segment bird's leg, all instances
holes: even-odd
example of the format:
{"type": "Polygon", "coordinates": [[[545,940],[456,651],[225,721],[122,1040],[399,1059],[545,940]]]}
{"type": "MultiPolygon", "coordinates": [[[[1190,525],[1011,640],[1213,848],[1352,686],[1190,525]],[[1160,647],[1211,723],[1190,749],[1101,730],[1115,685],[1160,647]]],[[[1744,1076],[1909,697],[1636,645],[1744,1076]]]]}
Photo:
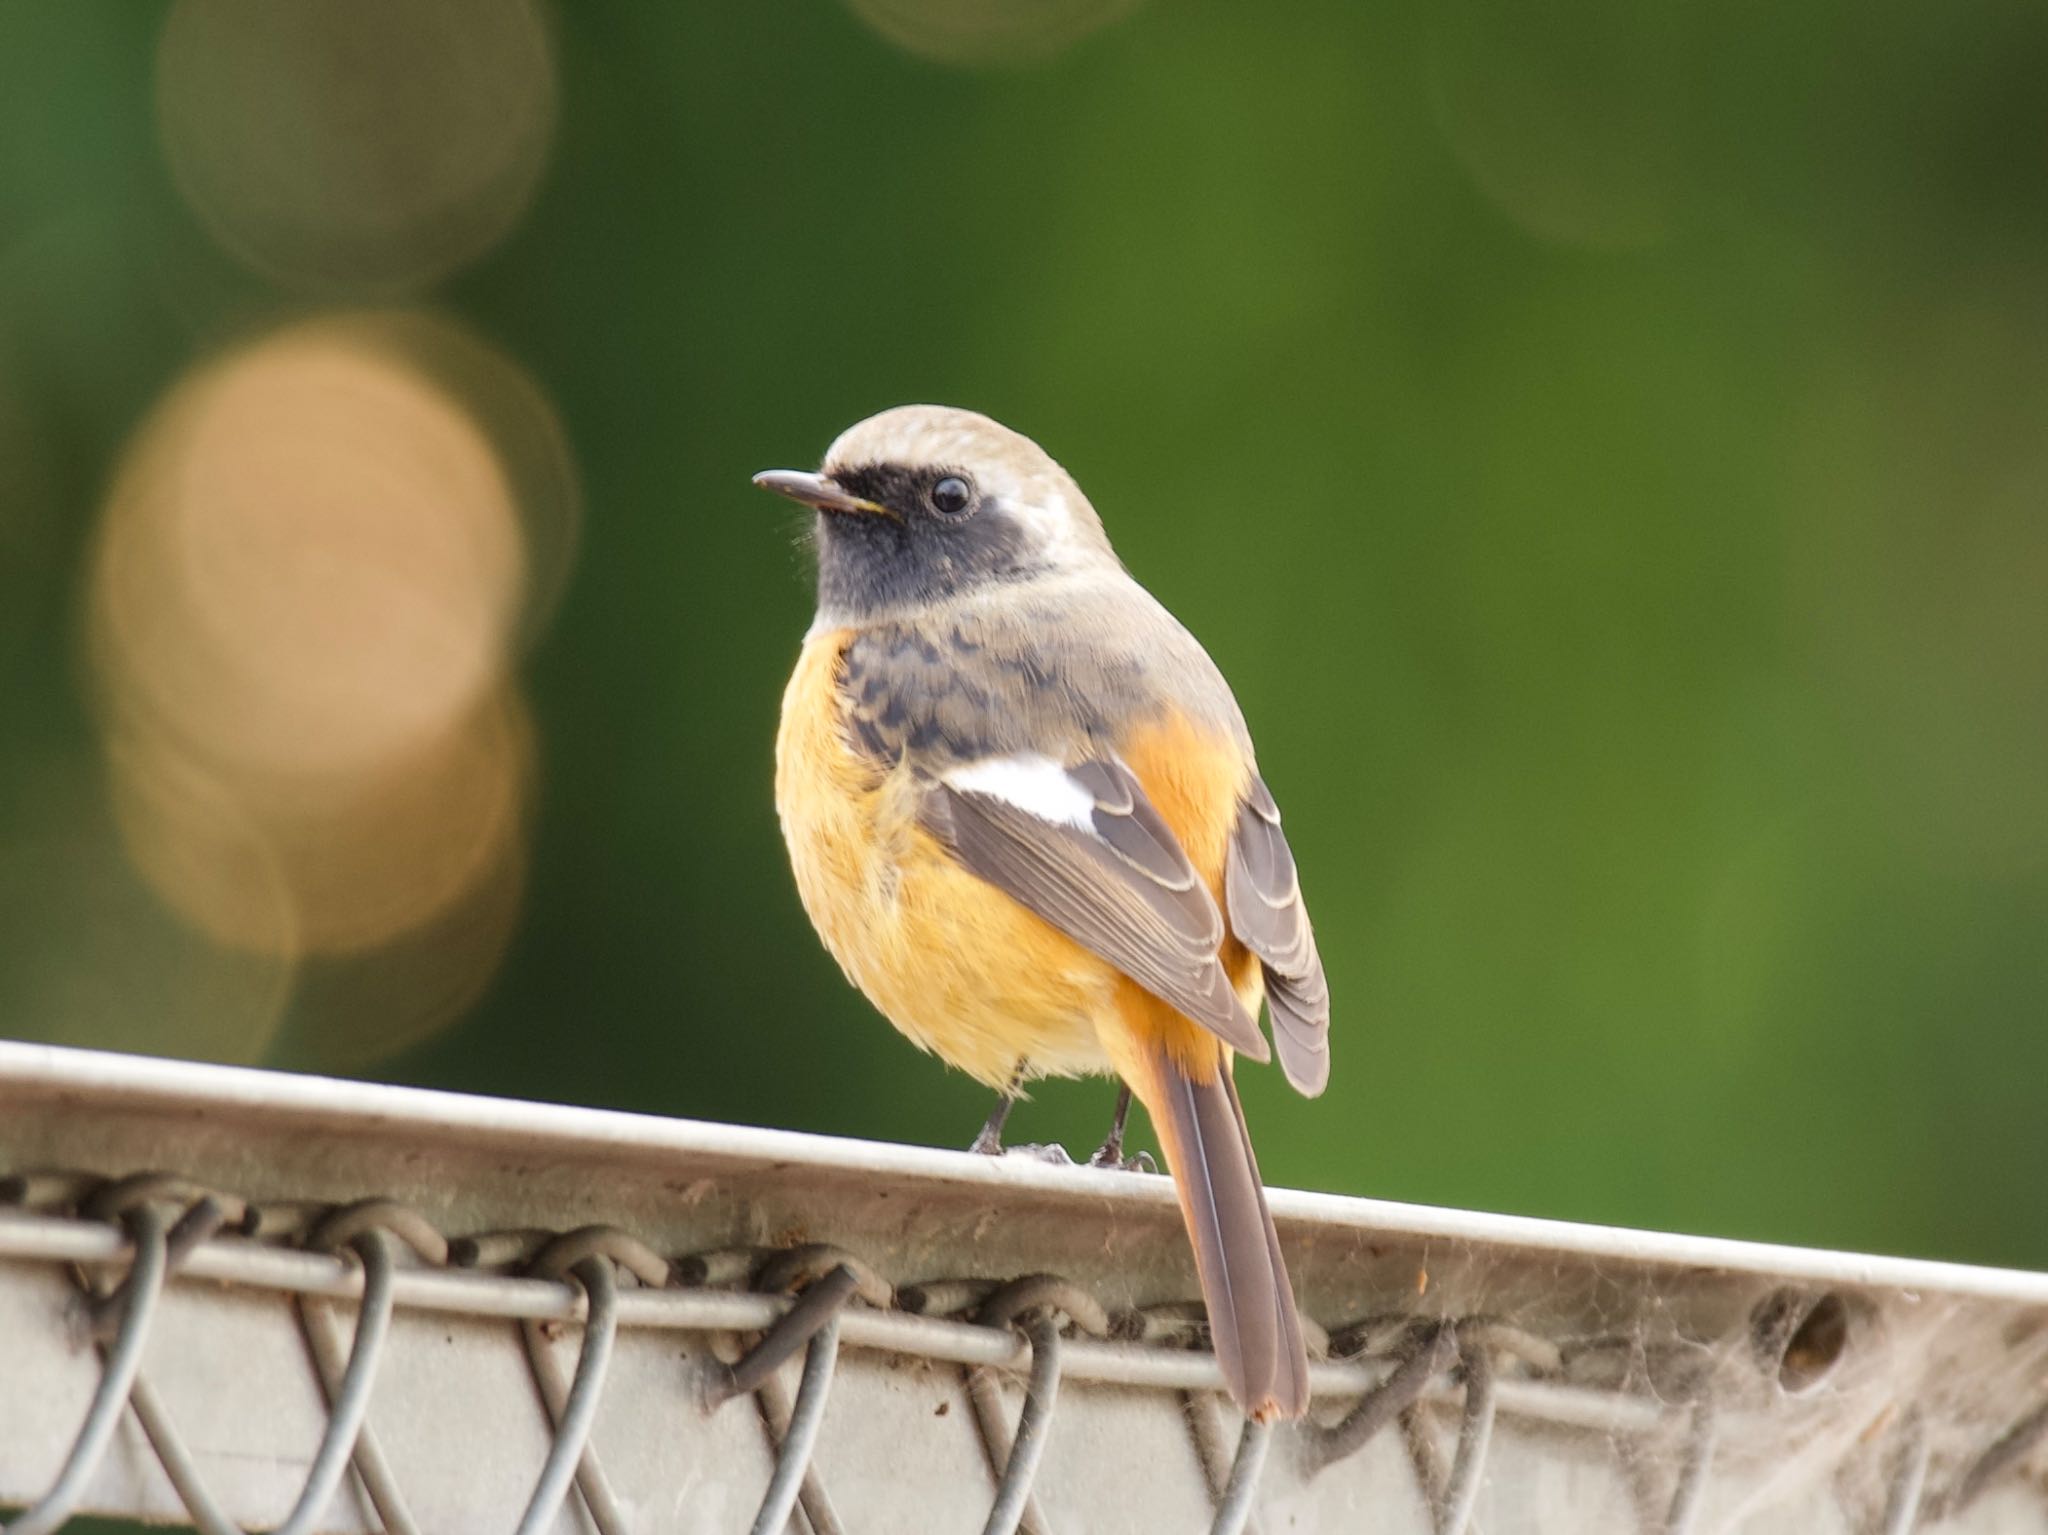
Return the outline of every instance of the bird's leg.
{"type": "Polygon", "coordinates": [[[1121,1086],[1109,1133],[1102,1144],[1089,1160],[1089,1166],[1125,1171],[1158,1171],[1149,1153],[1141,1152],[1126,1160],[1123,1151],[1126,1124],[1133,1096],[1131,1088],[1127,1084],[1121,1086]]]}
{"type": "Polygon", "coordinates": [[[977,1154],[999,1156],[1014,1154],[1026,1156],[1057,1165],[1072,1165],[1072,1159],[1063,1147],[1055,1144],[1006,1147],[1002,1140],[1003,1129],[1010,1112],[1021,1092],[1028,1063],[1020,1058],[1010,1081],[969,1150],[977,1154]]]}
{"type": "Polygon", "coordinates": [[[1132,1089],[1126,1084],[1121,1083],[1110,1129],[1104,1141],[1089,1160],[1091,1166],[1121,1166],[1123,1161],[1123,1144],[1128,1116],[1133,1096],[1132,1089]]]}
{"type": "Polygon", "coordinates": [[[968,1149],[975,1154],[1000,1156],[1005,1153],[1002,1138],[1004,1126],[1017,1098],[1023,1079],[1023,1064],[1021,1060],[1008,1087],[1002,1092],[984,1124],[968,1149]]]}

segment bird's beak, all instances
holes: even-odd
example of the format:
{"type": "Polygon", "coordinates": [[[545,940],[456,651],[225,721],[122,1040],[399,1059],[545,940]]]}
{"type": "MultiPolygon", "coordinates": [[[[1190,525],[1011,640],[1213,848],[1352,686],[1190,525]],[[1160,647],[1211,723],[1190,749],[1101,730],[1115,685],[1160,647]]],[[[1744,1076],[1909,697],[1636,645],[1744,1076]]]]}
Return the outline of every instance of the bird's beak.
{"type": "Polygon", "coordinates": [[[807,472],[788,470],[768,470],[753,476],[754,485],[823,511],[836,513],[893,516],[888,509],[870,501],[850,495],[824,476],[807,472]]]}

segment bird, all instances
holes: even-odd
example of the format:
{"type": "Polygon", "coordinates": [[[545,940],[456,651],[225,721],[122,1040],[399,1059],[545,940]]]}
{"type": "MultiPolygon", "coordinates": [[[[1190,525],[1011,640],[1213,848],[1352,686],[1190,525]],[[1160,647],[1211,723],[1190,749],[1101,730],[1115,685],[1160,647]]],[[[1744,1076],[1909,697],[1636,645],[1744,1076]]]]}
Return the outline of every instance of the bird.
{"type": "Polygon", "coordinates": [[[765,470],[754,483],[812,509],[817,607],[785,691],[775,747],[775,802],[803,908],[847,978],[911,1041],[999,1092],[976,1149],[997,1150],[1008,1105],[1036,1077],[1114,1074],[1123,1084],[1104,1160],[1120,1161],[1123,1118],[1133,1090],[1152,1120],[1178,1193],[1220,1369],[1231,1396],[1255,1422],[1299,1418],[1310,1396],[1298,1310],[1232,1074],[1235,1056],[1278,1061],[1289,1083],[1313,1098],[1329,1079],[1329,991],[1290,847],[1234,694],[1199,641],[1126,571],[1078,483],[1032,440],[972,410],[909,404],[865,418],[832,441],[818,471],[765,470]],[[1272,1048],[1257,1024],[1262,1000],[1270,1017],[1272,1048]]]}

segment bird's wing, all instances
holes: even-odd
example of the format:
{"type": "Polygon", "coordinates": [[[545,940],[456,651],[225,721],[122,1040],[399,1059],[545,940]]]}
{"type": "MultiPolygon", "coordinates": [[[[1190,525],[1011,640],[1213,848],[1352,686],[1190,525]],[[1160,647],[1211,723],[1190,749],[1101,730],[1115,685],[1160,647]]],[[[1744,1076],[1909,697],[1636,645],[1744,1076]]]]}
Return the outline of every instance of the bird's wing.
{"type": "Polygon", "coordinates": [[[1329,994],[1324,972],[1301,893],[1295,861],[1281,827],[1278,806],[1263,781],[1254,774],[1246,790],[1231,841],[1226,869],[1225,892],[1231,933],[1263,962],[1275,1046],[1286,1078],[1305,1095],[1321,1093],[1329,1078],[1329,994]]]}
{"type": "Polygon", "coordinates": [[[923,801],[922,823],[960,863],[1241,1053],[1262,1061],[1270,1057],[1266,1041],[1236,996],[1217,954],[1225,935],[1222,915],[1180,844],[1127,766],[1109,757],[1067,765],[1040,754],[1018,753],[959,764],[936,775],[923,801]]]}

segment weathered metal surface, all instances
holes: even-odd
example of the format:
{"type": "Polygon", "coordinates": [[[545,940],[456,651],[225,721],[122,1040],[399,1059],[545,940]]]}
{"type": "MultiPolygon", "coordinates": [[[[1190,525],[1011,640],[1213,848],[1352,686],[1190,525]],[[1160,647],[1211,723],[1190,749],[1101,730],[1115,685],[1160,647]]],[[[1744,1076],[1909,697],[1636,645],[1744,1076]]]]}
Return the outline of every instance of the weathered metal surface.
{"type": "Polygon", "coordinates": [[[57,1486],[96,1401],[113,1430],[101,1457],[72,1476],[76,1507],[178,1521],[212,1498],[218,1521],[327,1530],[750,1529],[973,1530],[999,1505],[1050,1531],[1290,1530],[1815,1532],[2048,1530],[2039,1441],[2048,1433],[2048,1277],[1549,1223],[1277,1191],[1272,1206],[1307,1313],[1335,1336],[1311,1420],[1239,1453],[1241,1425],[1184,1319],[1195,1288],[1170,1186],[1154,1177],[0,1043],[0,1383],[0,1501],[30,1505],[57,1486]],[[367,1273],[376,1326],[343,1387],[367,1273]],[[1043,1454],[1008,1460],[1031,1378],[1037,1382],[1025,1439],[1043,1454]]]}

